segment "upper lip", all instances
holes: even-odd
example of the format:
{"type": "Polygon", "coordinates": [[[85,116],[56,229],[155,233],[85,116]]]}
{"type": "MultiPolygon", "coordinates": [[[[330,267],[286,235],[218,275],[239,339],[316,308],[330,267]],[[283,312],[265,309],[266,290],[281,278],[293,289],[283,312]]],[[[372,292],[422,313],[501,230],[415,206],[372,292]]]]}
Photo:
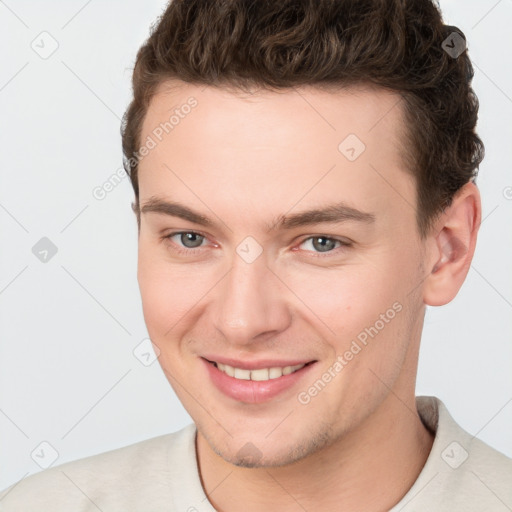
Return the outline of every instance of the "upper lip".
{"type": "Polygon", "coordinates": [[[316,360],[306,359],[295,359],[291,360],[279,359],[265,359],[254,361],[245,361],[229,358],[223,356],[207,355],[201,357],[210,362],[214,362],[228,365],[232,367],[241,369],[252,370],[276,367],[281,367],[292,366],[314,362],[316,360]]]}

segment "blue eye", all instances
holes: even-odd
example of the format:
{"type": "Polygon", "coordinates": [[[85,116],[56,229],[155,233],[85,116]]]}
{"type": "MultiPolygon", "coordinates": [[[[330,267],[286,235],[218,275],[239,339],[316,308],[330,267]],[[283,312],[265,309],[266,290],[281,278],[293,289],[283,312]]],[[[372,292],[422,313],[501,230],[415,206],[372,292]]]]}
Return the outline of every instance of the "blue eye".
{"type": "MultiPolygon", "coordinates": [[[[314,257],[328,257],[339,253],[338,249],[342,250],[351,247],[352,243],[335,238],[322,235],[310,236],[302,240],[298,247],[308,243],[310,247],[304,251],[310,253],[314,257]]],[[[162,238],[172,241],[172,250],[179,254],[191,254],[196,253],[204,246],[203,242],[206,240],[206,236],[193,231],[180,231],[172,232],[162,238]]]]}
{"type": "MultiPolygon", "coordinates": [[[[178,237],[179,242],[184,245],[182,247],[178,246],[175,250],[179,253],[186,253],[194,250],[201,247],[202,243],[205,239],[205,236],[195,232],[191,231],[182,231],[180,232],[174,232],[167,235],[163,238],[171,240],[175,237],[178,237]]],[[[175,244],[177,242],[172,242],[175,244]]]]}
{"type": "Polygon", "coordinates": [[[310,242],[310,245],[313,249],[312,253],[316,253],[315,256],[324,254],[329,255],[334,252],[337,252],[334,250],[343,247],[350,247],[350,243],[334,238],[321,235],[317,235],[315,236],[311,236],[303,240],[300,245],[310,242]]]}
{"type": "Polygon", "coordinates": [[[311,247],[320,252],[328,252],[335,248],[335,244],[340,242],[334,239],[321,236],[314,237],[310,237],[303,241],[301,245],[311,240],[311,247]]]}

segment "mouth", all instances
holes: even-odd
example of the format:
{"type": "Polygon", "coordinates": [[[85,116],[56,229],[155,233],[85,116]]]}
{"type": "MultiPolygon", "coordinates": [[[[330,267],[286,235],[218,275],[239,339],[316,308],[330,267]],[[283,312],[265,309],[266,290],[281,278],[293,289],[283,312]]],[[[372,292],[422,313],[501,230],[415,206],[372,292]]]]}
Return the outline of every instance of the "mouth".
{"type": "Polygon", "coordinates": [[[286,391],[291,391],[311,370],[317,362],[316,360],[304,362],[293,361],[297,364],[291,364],[287,361],[269,361],[257,363],[246,363],[230,360],[231,364],[202,357],[212,384],[224,395],[239,402],[251,403],[251,404],[267,402],[279,395],[284,395],[286,391]]]}
{"type": "Polygon", "coordinates": [[[276,379],[294,373],[308,365],[313,364],[315,361],[300,364],[283,366],[271,366],[266,368],[248,369],[240,368],[214,361],[205,360],[207,361],[221,371],[230,377],[240,380],[248,380],[261,382],[276,379]]]}

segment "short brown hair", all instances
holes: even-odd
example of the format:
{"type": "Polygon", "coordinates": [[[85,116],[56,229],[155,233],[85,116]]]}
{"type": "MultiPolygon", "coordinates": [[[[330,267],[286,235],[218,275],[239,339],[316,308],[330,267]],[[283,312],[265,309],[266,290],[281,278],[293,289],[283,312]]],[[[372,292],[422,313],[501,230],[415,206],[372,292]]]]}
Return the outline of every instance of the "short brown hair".
{"type": "Polygon", "coordinates": [[[362,84],[377,86],[399,93],[404,101],[405,139],[403,143],[403,155],[408,170],[415,176],[417,185],[417,224],[421,236],[425,238],[438,214],[451,203],[456,192],[469,181],[476,178],[478,167],[484,156],[484,145],[475,131],[479,104],[471,85],[474,72],[464,44],[465,36],[457,27],[445,25],[438,5],[428,0],[171,0],[151,29],[150,36],[138,51],[132,77],[133,99],[124,115],[121,129],[125,168],[135,192],[134,210],[140,226],[137,152],[140,146],[141,129],[150,101],[159,85],[168,79],[244,91],[256,86],[268,89],[282,89],[305,85],[331,88],[362,84]],[[464,50],[458,55],[450,54],[444,46],[454,47],[453,33],[464,50]]]}

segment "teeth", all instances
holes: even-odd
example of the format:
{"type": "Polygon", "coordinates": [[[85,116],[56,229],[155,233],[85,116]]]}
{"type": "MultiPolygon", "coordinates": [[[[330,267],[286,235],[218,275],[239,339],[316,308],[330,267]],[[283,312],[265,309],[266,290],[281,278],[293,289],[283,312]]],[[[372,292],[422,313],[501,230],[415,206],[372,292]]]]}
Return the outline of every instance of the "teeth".
{"type": "Polygon", "coordinates": [[[306,365],[304,364],[300,364],[292,366],[280,367],[275,367],[252,370],[241,369],[232,367],[226,364],[216,363],[217,368],[231,377],[242,380],[265,381],[278,378],[284,375],[288,375],[300,369],[306,365]]]}
{"type": "Polygon", "coordinates": [[[269,380],[269,370],[267,369],[256,369],[258,370],[253,370],[250,372],[251,376],[251,380],[256,381],[264,381],[269,380]]]}
{"type": "Polygon", "coordinates": [[[273,367],[269,369],[269,378],[272,379],[277,378],[282,376],[282,368],[278,367],[273,367]]]}
{"type": "Polygon", "coordinates": [[[252,371],[243,369],[235,368],[234,371],[234,377],[238,379],[247,380],[251,380],[251,372],[252,371]]]}

